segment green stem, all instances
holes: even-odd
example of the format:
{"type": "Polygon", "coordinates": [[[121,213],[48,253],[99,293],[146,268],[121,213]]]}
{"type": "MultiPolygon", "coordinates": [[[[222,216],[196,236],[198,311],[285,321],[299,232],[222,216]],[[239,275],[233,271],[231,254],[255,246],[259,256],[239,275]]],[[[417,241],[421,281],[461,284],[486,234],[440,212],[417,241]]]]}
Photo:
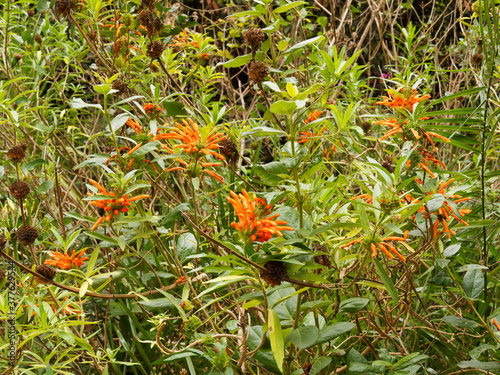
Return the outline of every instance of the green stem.
{"type": "MultiPolygon", "coordinates": [[[[300,181],[298,173],[299,162],[293,169],[293,172],[296,185],[296,197],[299,214],[299,229],[303,229],[303,198],[301,194],[300,185],[300,181]]],[[[289,130],[290,137],[292,154],[292,158],[296,158],[295,141],[296,133],[293,128],[293,120],[290,114],[290,132],[289,130]]]]}

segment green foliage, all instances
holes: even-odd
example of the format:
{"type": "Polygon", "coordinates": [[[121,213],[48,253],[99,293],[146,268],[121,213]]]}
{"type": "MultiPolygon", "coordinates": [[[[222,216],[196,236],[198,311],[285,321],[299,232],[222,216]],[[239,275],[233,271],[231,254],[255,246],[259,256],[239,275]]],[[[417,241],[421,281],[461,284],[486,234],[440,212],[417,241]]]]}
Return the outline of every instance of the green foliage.
{"type": "Polygon", "coordinates": [[[421,6],[413,2],[312,2],[300,1],[206,2],[21,0],[0,2],[0,123],[4,148],[0,169],[0,272],[0,308],[6,334],[0,337],[0,368],[19,374],[287,374],[374,374],[401,375],[497,371],[500,358],[499,251],[498,92],[500,81],[498,1],[483,0],[450,8],[444,1],[431,1],[421,6]]]}

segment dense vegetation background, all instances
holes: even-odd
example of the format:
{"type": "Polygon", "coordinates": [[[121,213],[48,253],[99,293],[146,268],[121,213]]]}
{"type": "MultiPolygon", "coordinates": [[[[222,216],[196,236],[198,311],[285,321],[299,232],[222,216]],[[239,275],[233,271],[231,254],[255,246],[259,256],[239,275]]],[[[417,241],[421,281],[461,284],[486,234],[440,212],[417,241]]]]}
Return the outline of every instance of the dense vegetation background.
{"type": "Polygon", "coordinates": [[[386,375],[500,373],[499,234],[498,124],[500,103],[499,8],[495,1],[309,0],[194,1],[144,0],[4,0],[0,2],[0,123],[3,149],[0,167],[0,310],[0,368],[2,374],[382,374],[386,375]]]}

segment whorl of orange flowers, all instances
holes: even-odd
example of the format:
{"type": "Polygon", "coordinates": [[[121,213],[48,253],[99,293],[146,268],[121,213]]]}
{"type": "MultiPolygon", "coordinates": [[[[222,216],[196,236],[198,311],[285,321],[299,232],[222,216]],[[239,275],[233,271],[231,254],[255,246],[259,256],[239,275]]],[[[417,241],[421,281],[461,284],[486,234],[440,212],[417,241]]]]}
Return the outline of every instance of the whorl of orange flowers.
{"type": "MultiPolygon", "coordinates": [[[[372,257],[375,258],[378,254],[378,249],[380,249],[385,255],[391,259],[395,258],[391,253],[391,252],[404,262],[407,259],[397,251],[396,247],[390,244],[389,241],[401,242],[406,241],[409,232],[405,231],[403,237],[395,237],[391,236],[380,239],[376,238],[372,238],[367,244],[372,252],[372,257]]],[[[366,242],[364,237],[356,239],[340,247],[343,249],[357,243],[366,242]]]]}
{"type": "MultiPolygon", "coordinates": [[[[188,121],[183,120],[183,125],[179,123],[176,123],[172,131],[157,135],[153,140],[170,139],[182,142],[173,146],[173,148],[181,148],[186,153],[193,157],[199,157],[205,155],[211,155],[223,161],[225,158],[214,150],[219,148],[219,142],[228,137],[221,133],[217,133],[215,129],[211,130],[205,140],[201,137],[198,126],[192,119],[188,119],[188,121]]],[[[166,146],[163,147],[168,151],[174,153],[171,149],[166,146]]]]}
{"type": "Polygon", "coordinates": [[[230,225],[240,232],[245,241],[249,239],[253,241],[265,242],[271,239],[273,235],[283,236],[282,231],[286,230],[292,231],[295,229],[285,225],[288,223],[282,220],[274,220],[281,215],[277,214],[265,217],[270,214],[271,205],[267,205],[265,200],[257,197],[254,192],[253,197],[248,194],[246,190],[242,188],[242,193],[238,195],[234,192],[230,191],[231,197],[226,198],[232,205],[239,220],[239,223],[234,222],[230,225]]]}
{"type": "MultiPolygon", "coordinates": [[[[445,188],[449,186],[456,179],[451,179],[446,182],[441,182],[438,191],[439,194],[441,194],[446,198],[442,206],[435,212],[430,215],[435,217],[435,221],[433,221],[433,230],[434,238],[443,233],[446,233],[447,237],[451,239],[451,234],[456,234],[455,232],[449,229],[449,221],[455,219],[468,227],[468,223],[464,221],[461,217],[471,212],[471,209],[458,209],[459,217],[453,208],[447,200],[449,200],[455,204],[470,200],[470,197],[464,198],[460,195],[446,193],[445,188]],[[442,231],[438,233],[439,223],[444,227],[442,231]]],[[[427,214],[425,207],[421,207],[418,211],[427,214]]],[[[418,203],[420,200],[415,200],[411,203],[418,203]]]]}
{"type": "Polygon", "coordinates": [[[74,249],[71,256],[65,253],[51,251],[49,255],[52,260],[45,260],[44,264],[52,265],[60,268],[64,270],[67,270],[75,268],[81,268],[85,261],[89,259],[89,257],[81,258],[85,254],[85,250],[76,255],[74,249]]]}
{"type": "MultiPolygon", "coordinates": [[[[377,102],[376,104],[384,105],[390,107],[397,109],[407,109],[412,111],[415,104],[420,102],[431,97],[427,94],[422,96],[417,96],[417,91],[414,89],[412,95],[409,97],[405,97],[402,93],[401,95],[394,93],[389,92],[389,97],[382,96],[386,101],[377,102]]],[[[403,88],[398,91],[403,92],[403,88]]]]}
{"type": "Polygon", "coordinates": [[[187,45],[188,44],[196,48],[199,48],[199,44],[197,41],[193,41],[189,42],[187,33],[187,29],[184,29],[180,34],[174,37],[174,43],[168,44],[168,47],[183,47],[187,45]]]}
{"type": "MultiPolygon", "coordinates": [[[[108,199],[96,200],[91,201],[91,204],[97,207],[101,208],[105,211],[106,215],[98,219],[92,227],[91,230],[96,229],[104,220],[109,221],[115,216],[119,215],[120,212],[127,213],[129,210],[130,203],[141,199],[148,198],[150,195],[140,195],[132,198],[128,198],[128,195],[120,196],[116,196],[114,192],[109,192],[103,187],[94,180],[90,179],[89,182],[100,190],[100,194],[110,196],[115,198],[108,199]]],[[[87,192],[88,196],[93,196],[93,194],[87,192]]]]}

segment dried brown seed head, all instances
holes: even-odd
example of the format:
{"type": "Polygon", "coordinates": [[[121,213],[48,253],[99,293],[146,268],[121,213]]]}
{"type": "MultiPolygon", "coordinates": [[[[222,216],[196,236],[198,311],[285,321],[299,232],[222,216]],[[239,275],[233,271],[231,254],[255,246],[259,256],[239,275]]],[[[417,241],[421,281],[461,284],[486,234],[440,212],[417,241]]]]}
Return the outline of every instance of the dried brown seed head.
{"type": "Polygon", "coordinates": [[[149,10],[147,9],[145,9],[141,11],[138,16],[138,20],[140,24],[149,30],[150,27],[154,21],[155,18],[153,13],[149,10]]]}
{"type": "Polygon", "coordinates": [[[129,91],[128,85],[124,82],[118,79],[114,81],[112,87],[113,89],[118,90],[118,94],[124,95],[122,94],[127,94],[129,91]]]}
{"type": "Polygon", "coordinates": [[[266,36],[264,32],[259,28],[253,28],[252,26],[252,28],[248,30],[244,33],[244,37],[248,45],[249,45],[254,49],[258,49],[262,43],[266,38],[266,36]]]}
{"type": "Polygon", "coordinates": [[[259,61],[251,64],[250,63],[248,74],[251,80],[252,79],[255,83],[259,83],[262,82],[269,73],[269,69],[263,62],[259,61]]]}
{"type": "Polygon", "coordinates": [[[25,198],[30,192],[30,187],[26,182],[22,181],[16,181],[11,185],[9,190],[11,195],[16,199],[21,200],[25,198]]]}
{"type": "Polygon", "coordinates": [[[12,147],[12,148],[8,150],[7,155],[11,160],[12,162],[17,163],[21,162],[26,156],[26,152],[27,146],[26,144],[19,144],[12,147]]]}
{"type": "Polygon", "coordinates": [[[42,43],[42,36],[40,34],[36,34],[34,37],[34,39],[37,43],[41,45],[42,43]]]}
{"type": "Polygon", "coordinates": [[[27,14],[29,18],[33,17],[36,13],[35,10],[31,9],[30,8],[27,12],[27,14]]]}
{"type": "Polygon", "coordinates": [[[157,34],[159,35],[163,29],[163,24],[160,18],[156,17],[152,22],[150,25],[150,29],[148,31],[148,36],[150,32],[151,34],[152,35],[157,34]]]}
{"type": "Polygon", "coordinates": [[[147,48],[147,52],[146,55],[150,57],[154,60],[154,59],[158,59],[162,54],[165,48],[165,47],[162,43],[158,41],[154,41],[149,44],[147,48]]]}
{"type": "MultiPolygon", "coordinates": [[[[53,280],[55,276],[56,272],[56,270],[52,267],[48,265],[40,265],[36,267],[35,271],[42,276],[49,280],[53,280]]],[[[46,284],[47,282],[43,279],[35,275],[34,279],[37,283],[42,284],[46,284]]]]}
{"type": "Polygon", "coordinates": [[[271,286],[275,286],[279,285],[287,278],[288,278],[286,265],[280,261],[270,261],[264,264],[265,271],[263,270],[260,271],[260,276],[267,284],[271,286]]]}
{"type": "Polygon", "coordinates": [[[56,0],[55,3],[55,11],[56,15],[65,17],[71,13],[76,7],[78,3],[74,0],[56,0]]]}
{"type": "Polygon", "coordinates": [[[219,149],[220,153],[224,156],[228,164],[232,164],[234,165],[238,159],[238,151],[237,146],[230,138],[226,138],[219,142],[219,149]]]}
{"type": "Polygon", "coordinates": [[[17,239],[21,244],[25,245],[29,245],[33,244],[38,237],[39,235],[38,230],[34,227],[30,225],[25,225],[21,227],[20,227],[17,232],[17,239]]]}
{"type": "Polygon", "coordinates": [[[22,55],[17,53],[17,54],[14,55],[14,58],[19,61],[22,59],[22,55]]]}

